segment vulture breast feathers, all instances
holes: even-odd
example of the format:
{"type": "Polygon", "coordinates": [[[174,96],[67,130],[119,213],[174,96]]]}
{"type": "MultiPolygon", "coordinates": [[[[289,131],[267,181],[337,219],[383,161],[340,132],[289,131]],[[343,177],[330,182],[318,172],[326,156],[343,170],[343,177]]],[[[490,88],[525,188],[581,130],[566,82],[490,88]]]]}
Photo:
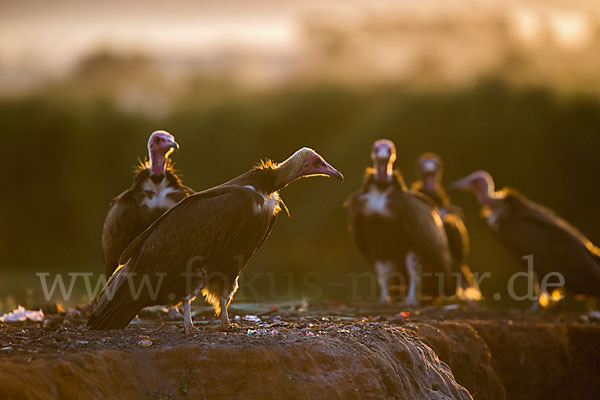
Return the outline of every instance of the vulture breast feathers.
{"type": "Polygon", "coordinates": [[[130,243],[159,217],[173,205],[195,192],[187,186],[183,185],[180,179],[169,164],[163,176],[151,176],[149,168],[143,165],[138,168],[132,187],[113,199],[110,204],[108,213],[104,223],[102,237],[102,246],[106,273],[107,277],[111,275],[117,267],[120,256],[130,243]]]}
{"type": "Polygon", "coordinates": [[[407,189],[399,173],[394,173],[392,183],[377,182],[369,169],[365,183],[360,190],[351,195],[347,202],[349,222],[349,228],[360,251],[370,264],[377,261],[390,260],[398,267],[404,266],[406,256],[409,251],[415,253],[423,263],[423,269],[443,273],[449,279],[450,271],[450,258],[446,236],[438,213],[431,201],[420,193],[407,189]],[[374,198],[374,193],[385,193],[385,201],[374,198]]]}
{"type": "Polygon", "coordinates": [[[346,203],[348,210],[348,221],[349,229],[359,250],[368,262],[372,264],[380,260],[392,260],[398,265],[402,265],[407,252],[407,244],[398,240],[404,236],[402,222],[401,205],[396,201],[398,197],[393,194],[404,190],[402,178],[395,174],[391,182],[382,184],[375,182],[372,172],[368,171],[365,181],[361,189],[351,194],[346,203]]]}

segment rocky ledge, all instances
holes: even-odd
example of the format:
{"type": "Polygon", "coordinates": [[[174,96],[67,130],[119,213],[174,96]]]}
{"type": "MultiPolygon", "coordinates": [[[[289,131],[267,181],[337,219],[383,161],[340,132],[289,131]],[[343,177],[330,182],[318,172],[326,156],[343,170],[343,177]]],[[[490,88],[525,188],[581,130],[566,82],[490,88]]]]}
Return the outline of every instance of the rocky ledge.
{"type": "Polygon", "coordinates": [[[196,336],[184,337],[180,322],[170,322],[158,314],[131,324],[126,331],[90,332],[84,327],[85,315],[78,312],[51,315],[42,323],[11,323],[0,326],[0,399],[96,399],[100,398],[147,399],[225,398],[230,399],[479,399],[596,399],[600,389],[600,325],[585,316],[545,314],[534,318],[515,312],[471,311],[456,309],[422,309],[399,313],[393,308],[376,309],[331,305],[305,310],[290,307],[233,306],[237,327],[222,332],[207,310],[198,310],[195,320],[200,332],[196,336]]]}

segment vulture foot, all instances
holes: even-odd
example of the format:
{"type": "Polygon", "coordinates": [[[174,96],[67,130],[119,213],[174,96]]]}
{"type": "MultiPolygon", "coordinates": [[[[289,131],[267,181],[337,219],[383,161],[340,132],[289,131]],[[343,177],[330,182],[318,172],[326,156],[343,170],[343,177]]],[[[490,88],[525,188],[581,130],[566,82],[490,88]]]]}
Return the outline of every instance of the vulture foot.
{"type": "Polygon", "coordinates": [[[200,333],[200,329],[191,324],[187,325],[188,324],[184,325],[184,333],[186,336],[189,335],[195,335],[199,333],[200,333]]]}
{"type": "Polygon", "coordinates": [[[408,297],[410,298],[407,298],[399,304],[402,306],[405,306],[418,307],[420,304],[418,300],[419,299],[408,297]]]}
{"type": "Polygon", "coordinates": [[[526,311],[526,313],[530,315],[537,314],[540,310],[540,305],[539,298],[535,300],[534,300],[532,304],[526,311]]]}
{"type": "Polygon", "coordinates": [[[225,330],[226,331],[231,331],[240,328],[240,326],[236,323],[232,323],[228,320],[226,321],[221,321],[220,325],[221,329],[225,330]]]}

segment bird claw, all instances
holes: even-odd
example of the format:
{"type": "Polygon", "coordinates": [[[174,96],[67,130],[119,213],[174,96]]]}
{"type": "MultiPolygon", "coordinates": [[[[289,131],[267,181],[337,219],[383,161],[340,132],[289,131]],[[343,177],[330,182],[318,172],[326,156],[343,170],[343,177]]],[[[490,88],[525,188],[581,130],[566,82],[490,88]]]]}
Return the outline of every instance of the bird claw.
{"type": "Polygon", "coordinates": [[[539,313],[541,308],[540,304],[538,299],[536,299],[528,309],[527,308],[525,314],[528,315],[535,315],[539,313]]]}
{"type": "Polygon", "coordinates": [[[241,327],[236,323],[232,323],[228,320],[229,321],[221,321],[221,325],[220,323],[221,329],[228,331],[234,330],[241,327]]]}
{"type": "Polygon", "coordinates": [[[383,306],[387,306],[392,304],[391,298],[388,296],[384,297],[380,297],[378,304],[383,306]]]}
{"type": "Polygon", "coordinates": [[[406,299],[400,303],[400,306],[404,306],[417,307],[419,306],[419,301],[416,299],[406,298],[408,299],[406,299]]]}
{"type": "Polygon", "coordinates": [[[199,333],[200,332],[199,328],[198,328],[193,325],[185,325],[184,328],[184,334],[187,335],[195,335],[199,333]]]}

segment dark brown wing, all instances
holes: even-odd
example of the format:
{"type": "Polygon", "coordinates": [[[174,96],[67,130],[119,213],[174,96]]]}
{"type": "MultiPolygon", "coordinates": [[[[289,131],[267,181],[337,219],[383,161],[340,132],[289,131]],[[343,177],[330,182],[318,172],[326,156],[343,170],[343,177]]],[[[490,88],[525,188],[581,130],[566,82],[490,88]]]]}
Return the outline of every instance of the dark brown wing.
{"type": "Polygon", "coordinates": [[[108,213],[104,223],[102,237],[102,246],[104,258],[106,276],[109,277],[117,267],[119,258],[124,249],[142,232],[149,226],[140,213],[138,197],[133,189],[129,189],[117,197],[113,199],[110,205],[108,213]]]}
{"type": "MultiPolygon", "coordinates": [[[[408,247],[423,260],[423,272],[436,274],[443,273],[444,290],[446,295],[452,295],[451,257],[446,236],[441,218],[429,199],[420,193],[412,191],[405,191],[395,203],[400,207],[398,214],[402,216],[401,221],[404,236],[408,242],[408,247]]],[[[428,294],[435,295],[441,294],[437,284],[438,278],[434,276],[423,280],[423,292],[428,294]]]]}
{"type": "Polygon", "coordinates": [[[191,188],[187,186],[183,185],[181,187],[182,192],[186,195],[184,196],[187,197],[197,193],[196,191],[195,191],[191,188]]]}
{"type": "Polygon", "coordinates": [[[344,204],[347,208],[348,216],[348,229],[359,251],[365,256],[368,251],[366,246],[367,236],[367,229],[364,223],[364,217],[360,211],[361,204],[359,196],[363,193],[363,190],[352,193],[344,204]]]}
{"type": "Polygon", "coordinates": [[[396,203],[402,208],[399,212],[402,216],[402,227],[409,241],[410,248],[418,254],[426,263],[430,264],[435,268],[437,272],[449,272],[449,252],[447,239],[443,227],[442,221],[437,211],[432,205],[429,199],[417,192],[408,191],[402,194],[402,200],[396,203]]]}
{"type": "MultiPolygon", "coordinates": [[[[551,211],[519,195],[509,193],[505,200],[509,206],[506,215],[500,220],[496,234],[499,239],[520,259],[525,256],[534,255],[533,266],[541,279],[547,274],[557,272],[561,273],[565,280],[565,287],[576,293],[596,295],[600,295],[600,250],[575,228],[551,211]]],[[[524,266],[526,261],[521,260],[524,266]]]]}
{"type": "MultiPolygon", "coordinates": [[[[452,256],[453,262],[454,265],[459,268],[462,266],[467,264],[470,248],[469,238],[467,229],[462,219],[458,215],[451,213],[443,215],[443,221],[444,227],[448,241],[449,249],[452,256]]],[[[456,270],[453,266],[453,272],[460,272],[456,270]]]]}
{"type": "MultiPolygon", "coordinates": [[[[388,199],[386,207],[388,212],[384,215],[365,211],[367,200],[362,197],[371,183],[368,178],[364,187],[350,196],[345,204],[348,209],[348,228],[361,254],[370,265],[378,261],[392,260],[400,269],[404,264],[407,248],[401,225],[402,215],[399,214],[400,209],[393,204],[394,200],[392,196],[388,194],[388,199]]],[[[402,187],[398,184],[392,182],[391,186],[383,187],[381,190],[402,192],[402,187]]]]}
{"type": "Polygon", "coordinates": [[[470,243],[467,229],[461,217],[457,214],[452,213],[448,213],[443,216],[443,223],[452,259],[451,268],[453,276],[452,281],[453,286],[448,289],[454,292],[459,285],[464,289],[471,287],[477,287],[477,283],[474,281],[472,272],[468,264],[468,260],[470,249],[470,243]]]}
{"type": "MultiPolygon", "coordinates": [[[[149,169],[140,167],[135,177],[133,186],[112,200],[104,225],[102,239],[102,243],[105,265],[105,272],[108,278],[119,265],[118,261],[122,253],[133,240],[161,215],[167,210],[163,208],[155,208],[151,209],[141,206],[144,196],[142,185],[149,177],[149,169]]],[[[182,184],[181,180],[173,170],[169,168],[166,173],[166,178],[174,191],[167,195],[172,201],[177,202],[195,193],[192,189],[182,184]]]]}
{"type": "Polygon", "coordinates": [[[274,216],[263,213],[255,213],[255,206],[263,203],[263,198],[253,190],[236,186],[222,186],[188,197],[170,209],[158,219],[131,244],[121,256],[126,265],[113,275],[107,284],[88,323],[92,329],[119,329],[124,327],[142,307],[157,304],[173,304],[182,300],[196,289],[197,274],[190,280],[186,279],[186,270],[191,273],[203,270],[212,279],[212,275],[224,280],[223,286],[232,285],[239,274],[270,232],[274,216]],[[152,283],[154,290],[142,290],[138,298],[130,287],[140,288],[144,279],[152,283]]]}

